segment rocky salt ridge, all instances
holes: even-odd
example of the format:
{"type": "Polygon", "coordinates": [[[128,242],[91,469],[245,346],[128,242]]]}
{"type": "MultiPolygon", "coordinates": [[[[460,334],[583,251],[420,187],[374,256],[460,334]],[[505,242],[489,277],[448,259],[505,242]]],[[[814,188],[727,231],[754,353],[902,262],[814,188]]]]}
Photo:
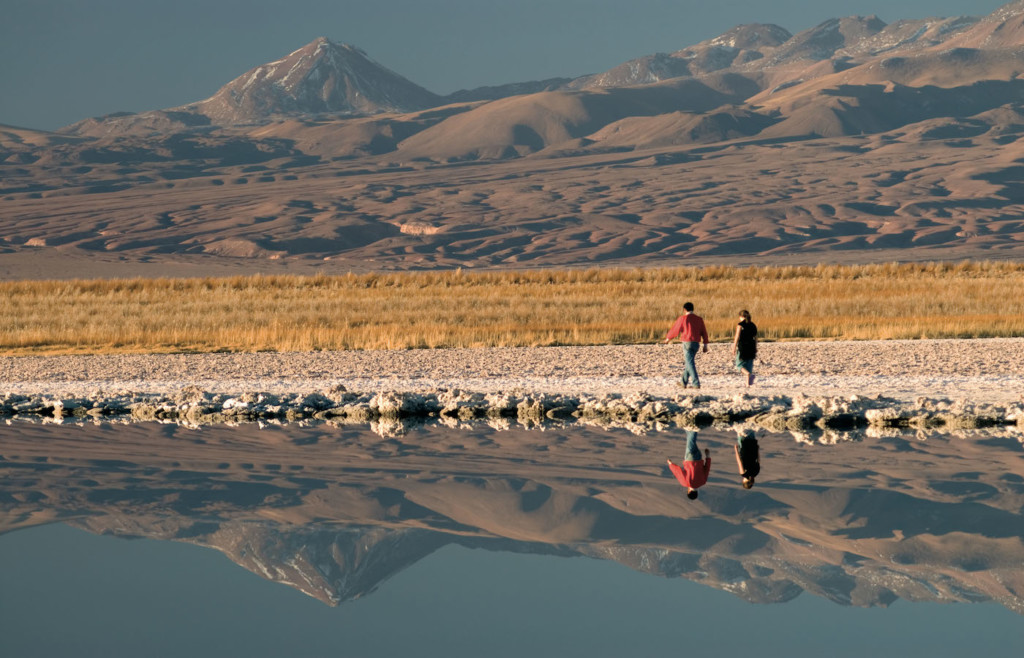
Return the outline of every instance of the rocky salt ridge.
{"type": "Polygon", "coordinates": [[[433,420],[449,423],[584,423],[625,426],[640,431],[661,426],[701,426],[742,423],[772,431],[839,430],[862,428],[933,428],[1024,427],[1024,338],[972,340],[862,341],[771,343],[761,346],[756,387],[746,389],[732,365],[730,345],[717,344],[699,358],[703,390],[680,390],[681,352],[678,346],[638,345],[575,347],[352,351],[343,352],[63,356],[57,357],[0,357],[0,418],[36,420],[105,418],[119,420],[175,422],[193,425],[269,421],[314,421],[392,425],[433,420]]]}
{"type": "Polygon", "coordinates": [[[279,395],[265,392],[250,392],[238,394],[212,393],[191,385],[172,395],[99,392],[93,397],[71,398],[10,394],[0,397],[0,415],[13,419],[116,418],[143,421],[176,422],[195,426],[222,423],[319,420],[348,424],[396,423],[434,419],[459,422],[515,420],[526,425],[556,422],[657,429],[670,426],[695,427],[738,423],[771,431],[848,430],[860,428],[969,429],[1024,425],[1024,403],[979,403],[927,398],[906,402],[881,396],[809,397],[804,395],[762,397],[742,394],[724,398],[707,395],[679,395],[669,398],[642,394],[567,395],[518,393],[485,393],[450,390],[427,393],[390,391],[371,393],[350,392],[339,386],[324,392],[279,395]]]}

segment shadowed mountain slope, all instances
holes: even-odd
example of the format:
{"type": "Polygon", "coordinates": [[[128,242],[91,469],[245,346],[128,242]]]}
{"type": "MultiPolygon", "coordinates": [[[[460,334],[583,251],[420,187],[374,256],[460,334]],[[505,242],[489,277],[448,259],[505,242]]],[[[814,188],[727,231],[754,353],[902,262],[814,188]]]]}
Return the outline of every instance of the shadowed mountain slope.
{"type": "Polygon", "coordinates": [[[961,47],[987,49],[1011,49],[1024,47],[1024,2],[1017,0],[998,9],[948,41],[947,47],[961,47]]]}
{"type": "Polygon", "coordinates": [[[583,138],[613,122],[630,116],[654,116],[676,111],[705,112],[720,106],[741,101],[744,95],[729,88],[733,86],[754,91],[753,84],[737,84],[733,81],[721,81],[721,91],[702,81],[689,79],[657,85],[582,92],[548,92],[510,98],[485,104],[468,112],[459,114],[400,143],[397,150],[405,156],[452,159],[501,158],[528,154],[575,139],[583,138]]]}

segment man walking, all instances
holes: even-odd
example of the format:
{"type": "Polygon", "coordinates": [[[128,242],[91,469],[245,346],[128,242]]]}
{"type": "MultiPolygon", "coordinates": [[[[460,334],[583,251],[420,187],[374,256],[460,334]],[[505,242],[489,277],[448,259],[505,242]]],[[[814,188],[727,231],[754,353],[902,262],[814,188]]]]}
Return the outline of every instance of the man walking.
{"type": "Polygon", "coordinates": [[[695,364],[695,358],[702,340],[704,353],[708,353],[708,336],[703,319],[694,313],[694,306],[690,301],[683,304],[684,314],[679,316],[669,331],[663,343],[667,344],[678,335],[684,347],[684,373],[681,381],[683,388],[692,387],[700,390],[700,383],[695,364]]]}
{"type": "Polygon", "coordinates": [[[698,498],[698,488],[706,484],[711,467],[710,451],[705,448],[703,461],[701,457],[701,453],[697,443],[697,431],[686,430],[687,443],[684,461],[681,466],[668,458],[667,462],[670,470],[683,487],[687,487],[687,497],[692,500],[698,498]]]}

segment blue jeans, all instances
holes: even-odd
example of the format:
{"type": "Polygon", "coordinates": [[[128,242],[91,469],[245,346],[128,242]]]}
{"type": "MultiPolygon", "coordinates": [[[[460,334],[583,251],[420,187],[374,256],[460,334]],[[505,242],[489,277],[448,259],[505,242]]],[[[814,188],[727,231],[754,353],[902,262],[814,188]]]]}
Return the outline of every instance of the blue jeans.
{"type": "Polygon", "coordinates": [[[684,459],[686,461],[700,461],[704,459],[697,443],[697,432],[692,430],[686,430],[687,444],[684,459]]]}
{"type": "Polygon", "coordinates": [[[700,383],[695,364],[695,359],[700,347],[700,342],[683,342],[684,354],[684,371],[682,379],[683,384],[689,386],[699,387],[700,383]]]}

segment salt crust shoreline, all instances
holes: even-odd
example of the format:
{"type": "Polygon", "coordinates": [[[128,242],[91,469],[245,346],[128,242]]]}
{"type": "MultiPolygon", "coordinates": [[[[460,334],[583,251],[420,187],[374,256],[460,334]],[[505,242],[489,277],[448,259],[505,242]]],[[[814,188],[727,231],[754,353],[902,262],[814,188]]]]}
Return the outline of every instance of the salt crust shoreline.
{"type": "Polygon", "coordinates": [[[578,422],[636,427],[697,426],[738,423],[771,430],[882,428],[952,429],[990,427],[1024,427],[1024,338],[1011,339],[771,343],[762,345],[755,386],[748,389],[731,364],[731,346],[718,344],[699,357],[702,390],[679,388],[680,346],[642,345],[581,347],[362,351],[344,352],[0,357],[0,416],[21,419],[101,418],[190,424],[319,420],[346,424],[437,420],[461,423],[518,421],[525,424],[578,422]]]}

